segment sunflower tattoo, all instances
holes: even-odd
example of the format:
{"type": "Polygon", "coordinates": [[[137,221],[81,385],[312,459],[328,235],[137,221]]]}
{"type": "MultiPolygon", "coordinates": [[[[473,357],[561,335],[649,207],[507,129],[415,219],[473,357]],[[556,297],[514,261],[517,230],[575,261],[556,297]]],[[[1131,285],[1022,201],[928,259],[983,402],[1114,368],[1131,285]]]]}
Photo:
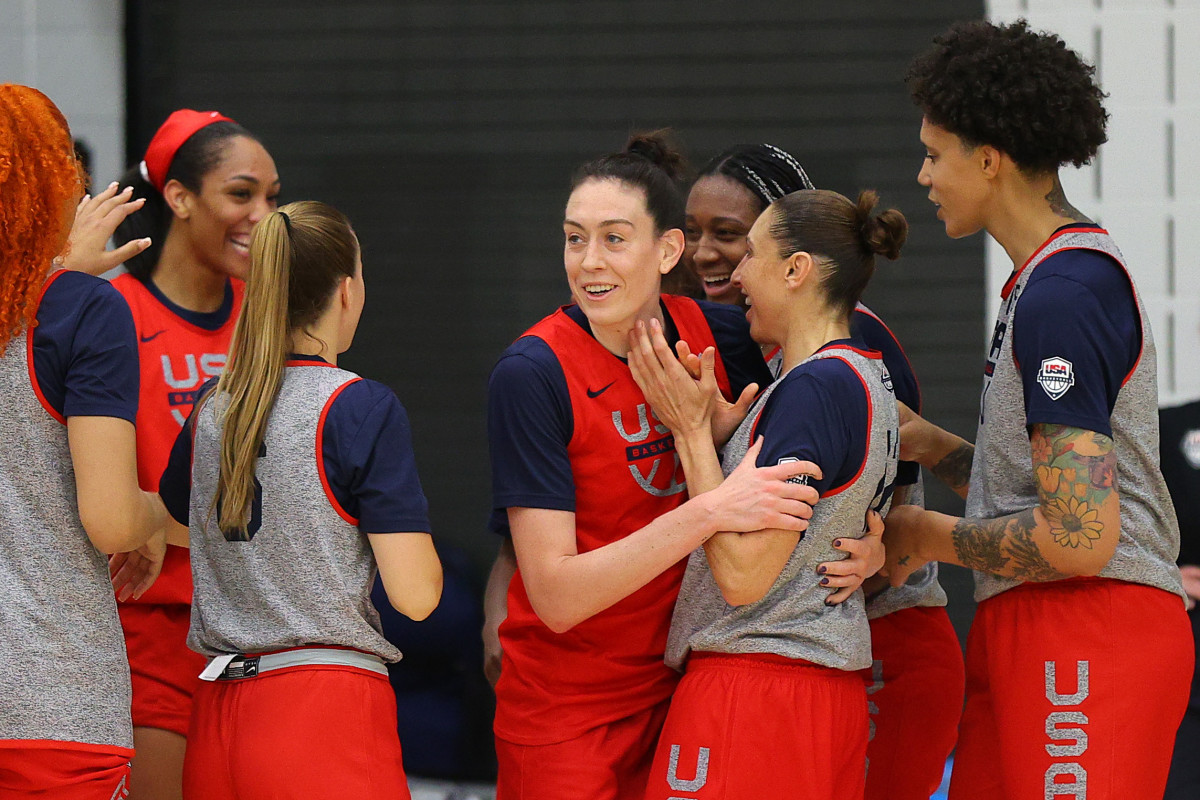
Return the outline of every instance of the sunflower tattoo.
{"type": "Polygon", "coordinates": [[[1092,550],[1093,543],[1101,537],[1103,530],[1098,510],[1090,507],[1087,503],[1074,497],[1066,498],[1054,497],[1043,509],[1056,543],[1065,547],[1077,548],[1081,546],[1092,550]]]}

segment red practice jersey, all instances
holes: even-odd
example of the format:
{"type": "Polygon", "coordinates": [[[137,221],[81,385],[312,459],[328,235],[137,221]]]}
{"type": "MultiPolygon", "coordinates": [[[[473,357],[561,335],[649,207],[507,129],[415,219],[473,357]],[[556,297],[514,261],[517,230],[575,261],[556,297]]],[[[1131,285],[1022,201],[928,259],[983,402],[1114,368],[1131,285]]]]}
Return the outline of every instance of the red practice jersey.
{"type": "MultiPolygon", "coordinates": [[[[636,592],[562,634],[553,633],[535,614],[518,570],[508,592],[508,616],[501,629],[505,662],[498,688],[497,736],[518,744],[545,744],[564,741],[592,728],[649,709],[669,696],[680,676],[662,662],[670,620],[686,562],[686,558],[636,592]]],[[[684,503],[689,496],[671,432],[653,416],[626,363],[608,351],[561,309],[524,334],[542,339],[556,355],[567,381],[573,428],[568,450],[575,489],[575,524],[578,552],[587,552],[617,541],[684,503]]],[[[700,306],[688,299],[664,295],[663,302],[682,339],[697,353],[716,343],[700,306]]],[[[717,374],[723,393],[730,394],[724,365],[718,355],[717,374]]]]}
{"type": "MultiPolygon", "coordinates": [[[[233,301],[231,313],[221,326],[210,330],[184,319],[132,275],[124,274],[113,280],[111,284],[124,296],[132,311],[138,338],[141,383],[137,419],[137,453],[139,484],[144,491],[156,491],[172,446],[194,404],[198,391],[205,382],[223,371],[244,288],[242,281],[232,280],[233,301]]],[[[150,589],[136,602],[154,604],[190,604],[193,591],[187,549],[169,546],[161,575],[150,589]]]]}

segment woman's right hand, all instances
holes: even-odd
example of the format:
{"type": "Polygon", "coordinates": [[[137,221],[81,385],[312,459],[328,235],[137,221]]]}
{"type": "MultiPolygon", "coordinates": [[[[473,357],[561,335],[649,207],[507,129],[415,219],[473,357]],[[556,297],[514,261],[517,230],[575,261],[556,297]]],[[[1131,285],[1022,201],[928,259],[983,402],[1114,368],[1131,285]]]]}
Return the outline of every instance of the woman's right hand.
{"type": "Polygon", "coordinates": [[[806,461],[797,461],[761,467],[755,466],[763,441],[760,436],[749,449],[736,469],[717,487],[708,493],[713,504],[712,510],[718,517],[717,530],[747,533],[771,528],[799,532],[806,530],[819,496],[817,490],[803,482],[802,476],[822,477],[822,472],[816,464],[806,461]]]}
{"type": "Polygon", "coordinates": [[[699,377],[695,379],[680,361],[667,343],[660,322],[651,319],[649,325],[639,321],[629,335],[628,362],[633,376],[658,420],[668,427],[677,437],[702,432],[709,434],[716,400],[720,395],[715,375],[715,350],[710,348],[700,355],[699,377]]]}

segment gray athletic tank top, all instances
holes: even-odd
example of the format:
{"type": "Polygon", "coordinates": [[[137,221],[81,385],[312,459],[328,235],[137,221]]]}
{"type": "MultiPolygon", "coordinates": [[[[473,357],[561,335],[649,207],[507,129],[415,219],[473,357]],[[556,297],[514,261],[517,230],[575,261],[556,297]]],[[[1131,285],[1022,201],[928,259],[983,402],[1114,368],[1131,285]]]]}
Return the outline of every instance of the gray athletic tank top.
{"type": "MultiPolygon", "coordinates": [[[[845,554],[831,547],[833,539],[863,536],[866,512],[870,507],[885,513],[896,471],[898,444],[898,415],[891,382],[880,358],[867,356],[852,348],[835,346],[818,352],[796,368],[820,358],[841,358],[861,377],[870,399],[871,425],[864,468],[852,482],[820,498],[807,529],[771,589],[758,602],[736,607],[727,605],[712,575],[703,547],[691,553],[673,616],[666,655],[668,665],[681,670],[690,651],[777,654],[847,671],[871,666],[870,634],[861,590],[837,607],[824,605],[830,590],[819,585],[818,564],[843,558],[845,554]]],[[[781,377],[760,396],[725,448],[723,470],[727,476],[741,461],[752,442],[755,423],[781,377]]]]}
{"type": "Polygon", "coordinates": [[[0,739],[64,741],[132,748],[130,675],[106,559],[90,542],[78,516],[76,488],[65,424],[43,406],[34,390],[27,332],[11,340],[0,362],[0,471],[0,631],[0,739]]]}
{"type": "MultiPolygon", "coordinates": [[[[1178,526],[1166,485],[1159,469],[1159,445],[1155,347],[1145,310],[1135,289],[1143,342],[1143,354],[1117,395],[1111,418],[1116,451],[1122,534],[1113,557],[1100,576],[1148,585],[1183,595],[1175,560],[1179,545],[1178,526]]],[[[994,374],[985,377],[966,514],[971,517],[993,518],[1018,512],[1039,505],[1033,471],[1030,439],[1027,431],[1022,377],[1013,357],[1013,326],[1017,304],[1033,272],[1048,257],[1064,249],[1092,249],[1112,257],[1125,269],[1123,256],[1107,233],[1093,229],[1063,231],[1039,251],[1019,275],[1000,309],[989,355],[994,374]]],[[[976,601],[981,601],[1021,584],[1017,581],[976,571],[976,601]]]]}
{"type": "MultiPolygon", "coordinates": [[[[932,561],[912,574],[903,586],[889,587],[865,601],[868,619],[876,619],[901,610],[914,607],[941,607],[947,605],[948,599],[938,580],[938,563],[932,561]]],[[[923,477],[919,476],[917,482],[909,486],[906,503],[923,507],[925,499],[923,477]]],[[[767,366],[773,376],[778,379],[782,368],[782,351],[778,348],[767,360],[767,366]]],[[[859,303],[857,307],[875,316],[865,305],[859,303]]]]}
{"type": "Polygon", "coordinates": [[[366,535],[334,506],[320,470],[320,438],[323,412],[342,388],[358,378],[352,373],[330,366],[288,366],[268,423],[263,450],[256,464],[256,476],[261,488],[261,525],[252,525],[250,541],[228,541],[219,529],[213,503],[219,469],[221,419],[228,397],[214,390],[195,419],[190,510],[191,562],[195,584],[188,647],[209,656],[231,653],[258,653],[308,645],[338,645],[375,653],[387,661],[398,661],[402,654],[382,636],[379,617],[369,597],[378,569],[366,535]]]}

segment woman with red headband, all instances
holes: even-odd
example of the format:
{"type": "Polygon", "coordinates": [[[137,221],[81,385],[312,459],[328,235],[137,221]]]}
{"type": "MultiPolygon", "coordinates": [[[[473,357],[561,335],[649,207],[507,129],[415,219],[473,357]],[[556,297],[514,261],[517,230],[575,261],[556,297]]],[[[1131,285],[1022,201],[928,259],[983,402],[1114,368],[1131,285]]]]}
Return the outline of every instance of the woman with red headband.
{"type": "MultiPolygon", "coordinates": [[[[161,559],[166,514],[157,498],[138,490],[135,457],[138,369],[133,321],[122,298],[104,281],[76,271],[52,268],[65,245],[82,188],[67,123],[48,97],[28,87],[6,84],[0,86],[0,481],[0,638],[0,797],[72,800],[124,798],[133,746],[129,709],[130,684],[105,554],[141,547],[161,559]]],[[[121,213],[110,189],[101,203],[81,207],[100,212],[93,221],[121,213]]],[[[76,254],[91,254],[93,239],[75,239],[76,254]]],[[[75,262],[71,267],[94,272],[100,264],[75,262]]]]}
{"type": "MultiPolygon", "coordinates": [[[[231,119],[216,112],[183,109],[172,113],[153,137],[142,163],[121,181],[145,205],[118,228],[115,238],[120,245],[149,237],[150,246],[127,262],[128,273],[112,281],[131,307],[137,332],[141,383],[137,428],[138,477],[143,490],[156,491],[173,443],[204,381],[222,372],[249,267],[249,238],[254,225],[275,207],[280,184],[273,160],[261,143],[231,119]]],[[[137,749],[133,798],[179,798],[191,699],[205,660],[186,648],[192,588],[187,550],[169,546],[161,577],[140,600],[119,605],[132,675],[134,737],[137,749]]]]}

